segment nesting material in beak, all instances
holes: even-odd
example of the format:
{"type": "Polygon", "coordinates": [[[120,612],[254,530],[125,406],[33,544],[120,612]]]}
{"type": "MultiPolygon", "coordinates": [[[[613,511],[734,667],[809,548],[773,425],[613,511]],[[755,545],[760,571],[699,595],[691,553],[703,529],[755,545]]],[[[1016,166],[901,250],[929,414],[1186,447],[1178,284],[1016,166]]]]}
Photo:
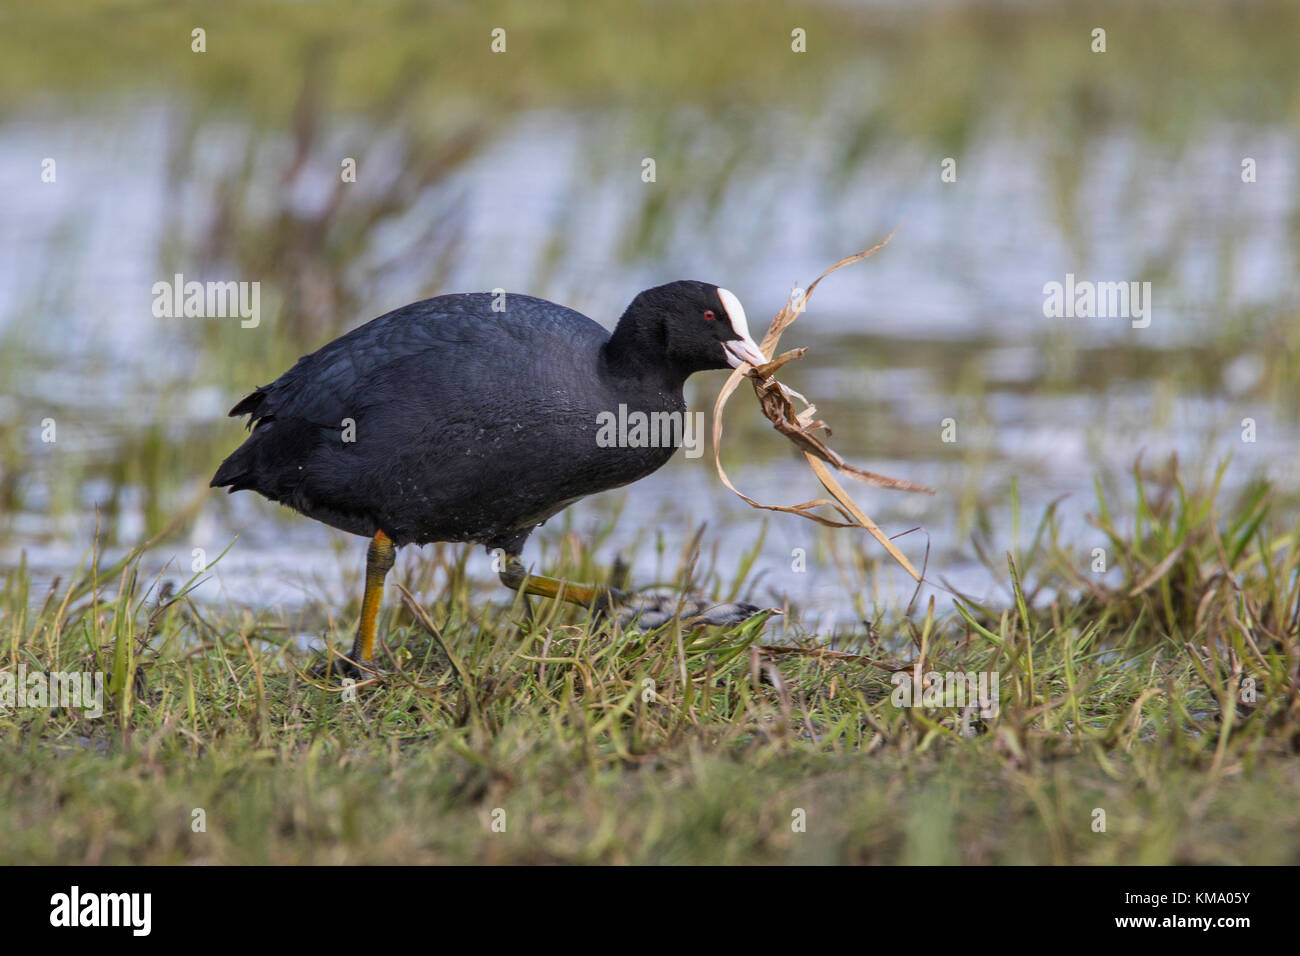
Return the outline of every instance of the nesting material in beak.
{"type": "Polygon", "coordinates": [[[796,349],[777,356],[777,346],[784,330],[803,312],[806,302],[822,279],[839,268],[866,258],[890,241],[891,236],[872,248],[840,260],[820,275],[799,299],[793,297],[774,318],[763,341],[775,357],[769,362],[763,350],[751,338],[741,305],[732,292],[718,290],[738,339],[723,343],[733,371],[718,396],[714,406],[713,427],[714,464],[720,478],[729,489],[755,508],[794,514],[830,527],[859,527],[867,530],[916,582],[922,582],[922,576],[900,550],[856,504],[830,472],[828,466],[868,485],[932,494],[933,490],[905,480],[889,478],[851,465],[829,447],[815,432],[831,433],[825,422],[815,419],[815,407],[776,380],[775,373],[791,360],[802,356],[806,349],[796,349]],[[834,500],[818,499],[794,505],[766,505],[742,493],[730,480],[721,465],[722,411],[731,394],[745,377],[750,378],[764,416],[801,451],[823,487],[831,494],[834,500]],[[841,521],[816,513],[821,506],[831,506],[841,521]],[[793,399],[797,398],[807,406],[801,413],[794,408],[793,399]],[[745,362],[753,367],[741,371],[745,362]]]}

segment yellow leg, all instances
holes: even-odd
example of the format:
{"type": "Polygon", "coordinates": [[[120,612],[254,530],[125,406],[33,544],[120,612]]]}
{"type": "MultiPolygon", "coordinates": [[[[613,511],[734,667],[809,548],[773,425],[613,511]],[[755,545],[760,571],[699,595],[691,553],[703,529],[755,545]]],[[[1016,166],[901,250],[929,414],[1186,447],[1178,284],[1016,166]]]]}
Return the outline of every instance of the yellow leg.
{"type": "Polygon", "coordinates": [[[575,584],[543,576],[529,575],[519,556],[507,553],[504,557],[505,564],[499,574],[501,581],[508,587],[526,594],[549,598],[558,598],[567,602],[587,607],[603,606],[607,610],[612,604],[612,599],[622,596],[615,589],[607,587],[575,584]]]}
{"type": "Polygon", "coordinates": [[[361,619],[350,657],[357,662],[370,662],[373,658],[377,615],[382,601],[384,582],[387,574],[394,564],[396,550],[390,538],[379,530],[370,543],[367,554],[366,575],[362,606],[361,619]]]}
{"type": "MultiPolygon", "coordinates": [[[[703,599],[654,592],[638,593],[626,591],[620,587],[580,585],[541,576],[530,576],[518,555],[506,552],[504,567],[498,573],[505,585],[524,594],[562,600],[592,609],[602,614],[611,614],[617,610],[621,620],[638,622],[645,629],[658,627],[678,616],[688,626],[731,626],[741,623],[762,612],[757,606],[741,602],[717,603],[703,599]]],[[[622,586],[625,569],[615,571],[612,580],[622,586]]],[[[781,614],[778,609],[769,609],[771,613],[781,614]]]]}

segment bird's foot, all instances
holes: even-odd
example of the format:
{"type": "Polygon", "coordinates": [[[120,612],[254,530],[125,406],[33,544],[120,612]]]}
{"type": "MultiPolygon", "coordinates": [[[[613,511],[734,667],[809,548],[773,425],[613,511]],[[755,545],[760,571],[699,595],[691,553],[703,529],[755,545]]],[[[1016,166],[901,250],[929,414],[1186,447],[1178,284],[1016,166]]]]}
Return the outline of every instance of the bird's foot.
{"type": "Polygon", "coordinates": [[[684,595],[671,588],[654,588],[639,592],[616,592],[609,601],[610,608],[622,626],[636,625],[643,630],[652,630],[662,626],[678,616],[686,627],[721,626],[732,626],[740,624],[759,614],[768,613],[782,613],[777,609],[769,609],[743,602],[716,602],[701,598],[684,595]]]}
{"type": "Polygon", "coordinates": [[[334,656],[315,665],[308,673],[314,678],[324,680],[336,679],[341,682],[349,680],[359,682],[375,678],[382,678],[382,673],[372,661],[358,661],[349,655],[345,657],[334,656]]]}

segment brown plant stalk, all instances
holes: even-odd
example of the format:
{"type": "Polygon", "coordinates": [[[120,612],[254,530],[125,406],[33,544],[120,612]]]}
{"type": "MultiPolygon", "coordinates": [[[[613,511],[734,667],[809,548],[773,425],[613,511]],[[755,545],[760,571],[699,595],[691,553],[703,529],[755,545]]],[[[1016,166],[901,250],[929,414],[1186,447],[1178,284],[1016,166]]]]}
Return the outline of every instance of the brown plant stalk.
{"type": "MultiPolygon", "coordinates": [[[[815,418],[816,408],[800,395],[778,382],[774,374],[787,363],[804,355],[807,349],[800,348],[785,352],[759,368],[744,363],[733,371],[717,397],[713,417],[713,443],[715,467],[721,480],[734,493],[754,508],[794,514],[829,527],[860,527],[868,531],[916,581],[921,582],[921,575],[906,557],[852,499],[832,474],[827,465],[863,483],[878,487],[934,494],[932,489],[901,479],[891,478],[850,465],[814,432],[824,431],[828,437],[832,432],[825,422],[815,418]],[[762,411],[776,430],[787,437],[802,453],[821,484],[833,497],[816,499],[793,505],[773,505],[760,503],[737,489],[721,466],[722,411],[743,378],[750,378],[762,411]],[[831,519],[815,510],[824,506],[834,509],[844,520],[831,519]],[[799,398],[806,407],[797,413],[792,398],[799,398]]],[[[887,244],[898,229],[888,237],[869,249],[841,259],[818,276],[801,297],[792,296],[772,321],[761,343],[763,354],[772,355],[785,331],[805,309],[809,298],[822,279],[839,269],[867,258],[887,244]]]]}

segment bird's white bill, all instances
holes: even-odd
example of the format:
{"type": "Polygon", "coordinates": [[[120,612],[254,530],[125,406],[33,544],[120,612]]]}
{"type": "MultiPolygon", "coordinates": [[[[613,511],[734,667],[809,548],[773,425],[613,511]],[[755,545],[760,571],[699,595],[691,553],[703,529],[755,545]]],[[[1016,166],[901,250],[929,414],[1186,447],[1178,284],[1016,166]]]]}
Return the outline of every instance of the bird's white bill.
{"type": "Polygon", "coordinates": [[[735,368],[746,362],[755,367],[766,364],[768,360],[759,347],[748,335],[745,339],[725,342],[724,347],[727,353],[726,360],[731,367],[735,368]]]}
{"type": "Polygon", "coordinates": [[[768,360],[758,345],[752,338],[748,329],[747,319],[742,305],[737,297],[728,290],[719,288],[718,293],[732,328],[741,338],[726,342],[724,346],[727,352],[727,362],[734,368],[746,362],[753,366],[765,365],[768,360]]]}

